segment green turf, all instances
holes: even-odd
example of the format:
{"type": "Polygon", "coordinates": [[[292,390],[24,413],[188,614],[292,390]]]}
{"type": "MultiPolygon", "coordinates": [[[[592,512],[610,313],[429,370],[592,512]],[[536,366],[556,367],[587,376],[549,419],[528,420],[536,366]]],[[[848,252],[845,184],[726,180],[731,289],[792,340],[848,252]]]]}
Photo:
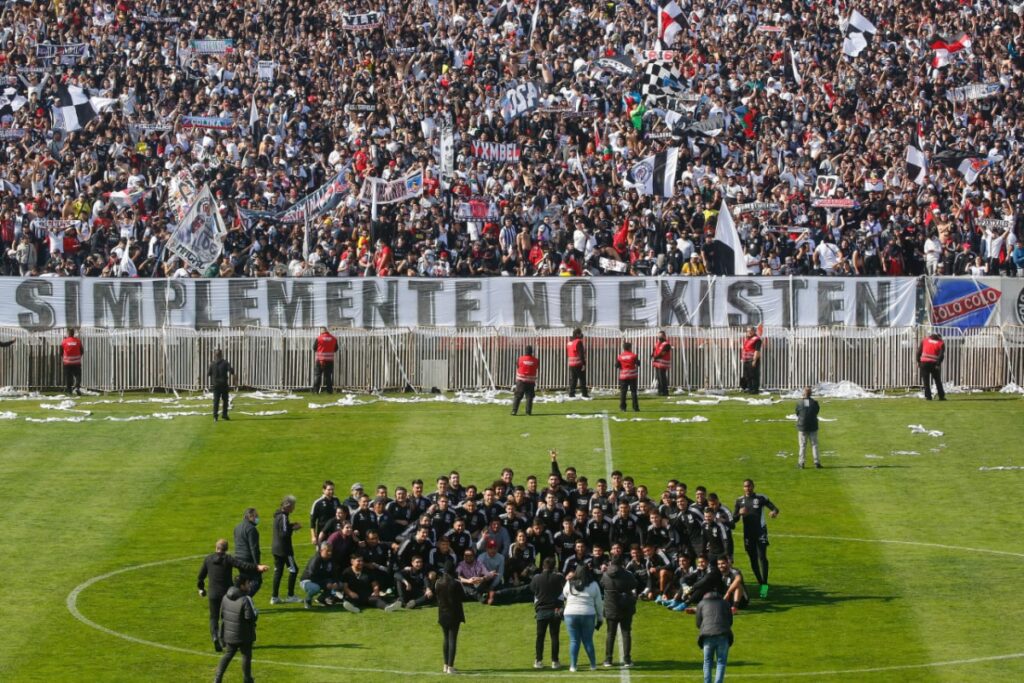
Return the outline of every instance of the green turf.
{"type": "MultiPolygon", "coordinates": [[[[0,409],[18,413],[18,420],[4,421],[0,466],[0,533],[4,546],[6,588],[0,613],[0,681],[209,680],[216,662],[207,640],[205,603],[193,589],[199,559],[179,559],[210,552],[217,537],[228,536],[246,506],[257,505],[268,522],[278,500],[290,492],[299,497],[299,520],[328,476],[344,491],[353,482],[396,484],[458,468],[465,483],[485,483],[510,464],[521,483],[528,473],[546,474],[550,447],[592,479],[606,474],[603,420],[568,420],[566,413],[618,414],[614,400],[537,405],[534,417],[510,418],[507,406],[439,403],[369,405],[308,411],[305,399],[269,403],[239,399],[230,425],[199,417],[115,424],[101,419],[174,409],[140,404],[93,405],[93,421],[80,424],[32,424],[20,418],[62,415],[31,401],[1,401],[0,409]],[[78,595],[77,607],[87,620],[132,638],[166,645],[170,650],[116,637],[75,620],[66,604],[71,590],[95,576],[149,562],[165,563],[96,581],[78,595]],[[240,410],[288,410],[285,416],[245,417],[240,410]]],[[[706,485],[731,503],[748,475],[783,511],[771,524],[772,595],[737,618],[729,678],[774,676],[773,680],[1012,681],[1024,680],[1024,611],[1018,598],[1024,574],[1024,541],[1013,522],[1024,471],[979,471],[979,466],[1024,465],[1021,399],[996,395],[956,396],[946,403],[913,400],[823,401],[822,445],[826,470],[795,470],[796,434],[792,423],[764,421],[783,418],[792,403],[752,407],[737,402],[695,407],[644,397],[642,417],[704,415],[707,424],[608,423],[613,462],[657,493],[669,477],[706,485]],[[947,432],[941,439],[909,433],[911,422],[947,432]],[[920,664],[982,660],[927,668],[920,664]],[[893,455],[894,450],[918,451],[920,455],[893,455]]],[[[358,681],[395,680],[393,671],[440,675],[440,636],[434,611],[355,614],[269,605],[269,586],[256,597],[261,611],[255,670],[258,680],[341,681],[358,669],[358,681]]],[[[532,670],[533,620],[530,605],[486,608],[470,604],[460,646],[458,668],[496,680],[551,680],[553,673],[532,670]]],[[[700,661],[693,618],[644,604],[635,619],[633,680],[698,679],[700,661]]],[[[310,553],[306,531],[297,535],[300,565],[310,553]]],[[[269,557],[270,527],[263,523],[263,551],[269,557]]],[[[752,579],[742,551],[736,563],[752,579]]],[[[599,672],[605,680],[620,680],[617,673],[599,672]]],[[[228,680],[242,680],[236,663],[228,680]]]]}

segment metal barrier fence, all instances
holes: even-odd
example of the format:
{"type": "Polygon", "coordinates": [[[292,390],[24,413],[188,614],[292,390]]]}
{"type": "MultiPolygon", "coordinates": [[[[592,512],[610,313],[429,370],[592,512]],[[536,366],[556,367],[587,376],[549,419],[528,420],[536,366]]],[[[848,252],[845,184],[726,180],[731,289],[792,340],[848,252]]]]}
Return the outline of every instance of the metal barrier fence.
{"type": "MultiPolygon", "coordinates": [[[[563,388],[569,383],[564,349],[570,330],[563,329],[499,328],[433,328],[335,331],[341,346],[335,369],[335,386],[362,391],[378,389],[459,390],[508,388],[513,382],[515,359],[529,343],[541,361],[539,388],[563,388]]],[[[88,329],[78,332],[85,346],[82,385],[102,391],[163,389],[200,390],[207,386],[206,371],[215,349],[221,348],[236,370],[237,385],[272,390],[309,388],[313,378],[313,344],[319,330],[254,328],[208,331],[169,328],[134,331],[88,329]]],[[[847,380],[872,390],[918,387],[917,348],[926,328],[875,329],[842,327],[764,329],[762,386],[772,389],[795,389],[806,385],[847,380]]],[[[974,388],[997,388],[1024,379],[1024,327],[985,327],[965,333],[940,329],[948,344],[943,378],[948,384],[974,388]]],[[[731,389],[739,386],[742,328],[665,328],[673,347],[671,385],[687,389],[731,389]]],[[[60,352],[61,331],[30,333],[17,328],[0,328],[0,339],[17,339],[15,346],[0,349],[0,385],[26,389],[51,389],[63,386],[60,352]]],[[[649,358],[657,332],[650,330],[620,332],[610,328],[586,328],[588,383],[601,389],[617,386],[614,361],[623,341],[631,341],[641,360],[640,385],[645,388],[655,382],[649,358]]]]}

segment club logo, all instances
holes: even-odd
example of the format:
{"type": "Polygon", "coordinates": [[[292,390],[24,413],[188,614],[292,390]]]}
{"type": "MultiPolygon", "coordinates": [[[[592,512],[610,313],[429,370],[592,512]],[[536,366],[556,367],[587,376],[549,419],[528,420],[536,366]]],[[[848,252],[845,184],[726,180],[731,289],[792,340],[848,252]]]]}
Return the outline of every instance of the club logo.
{"type": "Polygon", "coordinates": [[[1017,319],[1019,323],[1024,324],[1024,289],[1023,287],[1017,297],[1016,306],[1016,311],[1017,319]]]}
{"type": "Polygon", "coordinates": [[[651,164],[646,161],[635,166],[632,170],[632,174],[635,182],[640,183],[645,183],[653,176],[653,169],[651,164]]]}
{"type": "MultiPolygon", "coordinates": [[[[999,290],[976,281],[948,280],[941,280],[932,299],[931,323],[935,325],[957,328],[961,330],[973,329],[987,325],[1002,294],[999,290]]],[[[1020,311],[1018,305],[1018,316],[1020,311]]]]}

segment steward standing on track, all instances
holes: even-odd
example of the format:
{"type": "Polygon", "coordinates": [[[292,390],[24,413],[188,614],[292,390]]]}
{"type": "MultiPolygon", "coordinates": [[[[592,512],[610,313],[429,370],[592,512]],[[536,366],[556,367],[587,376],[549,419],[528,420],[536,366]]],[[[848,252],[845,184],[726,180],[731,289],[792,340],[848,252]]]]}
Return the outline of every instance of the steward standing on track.
{"type": "Polygon", "coordinates": [[[589,397],[589,391],[586,380],[586,351],[583,341],[583,334],[580,328],[575,328],[569,341],[566,346],[568,363],[570,373],[569,396],[574,398],[577,385],[580,385],[583,398],[589,397]]]}
{"type": "Polygon", "coordinates": [[[572,335],[565,347],[565,354],[568,358],[569,364],[569,396],[574,396],[578,383],[580,386],[580,390],[584,398],[590,397],[590,391],[587,387],[587,349],[583,344],[583,330],[579,328],[572,331],[572,335]]]}
{"type": "Polygon", "coordinates": [[[66,394],[71,395],[73,389],[80,397],[81,393],[82,362],[84,346],[81,340],[75,336],[74,328],[69,328],[66,337],[61,341],[63,371],[66,394]]]}
{"type": "Polygon", "coordinates": [[[939,333],[934,332],[921,341],[919,352],[919,362],[922,381],[924,388],[924,395],[926,400],[932,400],[931,382],[934,378],[939,401],[946,401],[944,389],[941,379],[941,365],[944,360],[944,341],[939,333]]]}
{"type": "Polygon", "coordinates": [[[754,327],[748,327],[741,351],[742,371],[740,386],[744,392],[754,394],[759,394],[760,366],[762,341],[754,327]]]}
{"type": "Polygon", "coordinates": [[[639,406],[637,394],[638,378],[638,357],[632,350],[632,343],[624,342],[622,352],[617,356],[615,364],[619,371],[620,411],[626,411],[626,399],[627,391],[631,392],[633,412],[639,412],[639,406]]]}
{"type": "Polygon", "coordinates": [[[339,348],[338,340],[329,332],[327,327],[321,327],[321,332],[314,343],[315,359],[315,374],[312,392],[319,393],[322,383],[328,394],[333,393],[335,356],[339,348]]]}
{"type": "Polygon", "coordinates": [[[229,421],[228,413],[229,403],[228,397],[229,389],[229,376],[235,373],[230,363],[223,358],[223,352],[218,348],[215,353],[215,358],[209,367],[208,374],[211,384],[211,391],[213,395],[213,416],[216,423],[218,419],[218,411],[219,403],[223,401],[222,410],[222,416],[224,420],[229,421]]]}
{"type": "Polygon", "coordinates": [[[669,396],[668,381],[668,371],[671,366],[671,346],[664,331],[660,331],[658,335],[658,340],[655,345],[652,354],[652,364],[655,370],[657,380],[658,396],[669,396]]]}
{"type": "Polygon", "coordinates": [[[517,359],[516,380],[514,396],[511,414],[516,416],[521,401],[525,394],[526,400],[526,414],[531,416],[539,365],[539,359],[533,355],[533,349],[532,345],[526,345],[524,354],[517,359]]]}

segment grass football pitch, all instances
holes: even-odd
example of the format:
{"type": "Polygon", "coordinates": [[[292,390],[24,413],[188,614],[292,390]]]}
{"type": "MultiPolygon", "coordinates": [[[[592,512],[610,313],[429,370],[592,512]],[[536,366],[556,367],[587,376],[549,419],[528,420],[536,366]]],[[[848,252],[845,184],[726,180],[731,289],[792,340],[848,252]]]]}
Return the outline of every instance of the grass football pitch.
{"type": "MultiPolygon", "coordinates": [[[[52,408],[53,400],[0,401],[3,435],[0,451],[0,524],[6,584],[0,609],[0,681],[210,681],[217,660],[207,638],[207,603],[196,595],[195,580],[200,561],[219,537],[228,537],[247,505],[260,508],[263,555],[269,560],[272,511],[286,493],[299,497],[296,519],[303,522],[324,478],[333,478],[343,498],[352,482],[393,486],[458,469],[464,483],[488,483],[508,464],[521,484],[529,473],[547,475],[551,447],[593,481],[614,466],[648,485],[654,498],[669,478],[705,485],[731,505],[747,476],[782,509],[770,524],[771,596],[737,616],[728,679],[872,681],[1024,681],[1024,538],[1016,522],[1024,475],[1024,413],[1020,396],[960,394],[943,403],[912,399],[822,400],[824,470],[797,470],[791,399],[765,406],[733,401],[679,404],[696,396],[642,397],[642,422],[619,422],[616,399],[538,403],[533,417],[509,417],[508,405],[470,405],[449,401],[387,402],[309,409],[310,396],[272,400],[236,397],[232,423],[213,423],[198,397],[173,404],[141,402],[145,395],[85,397],[73,408],[92,412],[86,421],[37,423],[25,420],[85,416],[52,408]],[[195,410],[204,415],[116,422],[108,419],[195,410]],[[708,421],[681,423],[653,419],[698,416],[708,421]],[[944,435],[912,433],[912,423],[944,435]]],[[[260,615],[253,673],[261,681],[395,680],[400,675],[441,676],[441,640],[434,609],[353,615],[337,609],[306,611],[299,605],[269,606],[269,576],[257,599],[260,615]]],[[[458,668],[486,680],[699,680],[701,658],[692,617],[642,603],[634,622],[634,670],[573,674],[532,669],[534,625],[531,605],[488,607],[470,604],[459,643],[458,668]]],[[[306,530],[296,534],[298,564],[303,567],[311,551],[306,530]]],[[[753,584],[746,555],[737,547],[736,564],[753,584]]],[[[227,680],[242,680],[237,661],[227,680]]],[[[562,629],[563,665],[567,660],[567,637],[562,629]]]]}

